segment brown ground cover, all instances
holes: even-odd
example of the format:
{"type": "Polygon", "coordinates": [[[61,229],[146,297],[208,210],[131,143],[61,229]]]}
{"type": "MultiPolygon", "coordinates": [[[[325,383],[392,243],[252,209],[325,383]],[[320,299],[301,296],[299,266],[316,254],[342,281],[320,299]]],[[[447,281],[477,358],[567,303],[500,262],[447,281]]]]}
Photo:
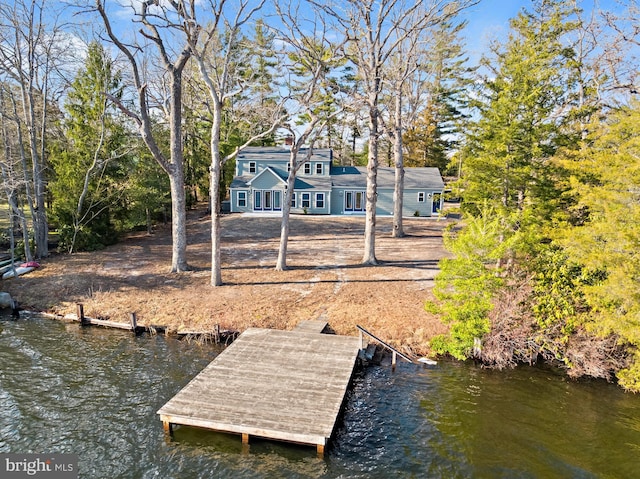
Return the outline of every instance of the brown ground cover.
{"type": "Polygon", "coordinates": [[[130,312],[136,312],[139,323],[167,325],[171,330],[212,330],[215,325],[241,331],[249,327],[292,329],[300,320],[324,317],[338,334],[354,335],[359,324],[403,349],[419,354],[428,354],[427,339],[446,330],[439,320],[424,310],[424,301],[430,298],[438,261],[446,254],[442,245],[442,231],[448,220],[413,218],[405,220],[406,238],[391,238],[391,218],[377,218],[376,255],[382,264],[375,266],[361,266],[364,226],[363,217],[292,216],[288,256],[289,271],[274,271],[279,242],[280,218],[233,214],[223,217],[222,271],[224,286],[210,287],[210,218],[199,209],[189,213],[188,234],[188,260],[193,271],[177,275],[168,273],[171,255],[170,227],[160,227],[152,236],[142,233],[132,234],[119,243],[102,251],[52,256],[38,270],[14,280],[3,281],[0,289],[10,292],[24,308],[60,314],[75,312],[75,303],[83,302],[86,316],[126,322],[130,312]]]}

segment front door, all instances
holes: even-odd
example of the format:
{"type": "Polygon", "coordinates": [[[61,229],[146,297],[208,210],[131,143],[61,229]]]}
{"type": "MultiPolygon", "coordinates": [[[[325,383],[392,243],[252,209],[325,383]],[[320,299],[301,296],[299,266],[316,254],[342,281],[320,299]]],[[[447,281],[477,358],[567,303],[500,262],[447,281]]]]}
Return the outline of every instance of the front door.
{"type": "Polygon", "coordinates": [[[432,197],[432,213],[438,213],[441,208],[441,195],[436,193],[434,193],[432,197]]]}
{"type": "Polygon", "coordinates": [[[344,212],[360,212],[364,211],[365,207],[365,200],[364,191],[345,191],[344,196],[344,212]]]}
{"type": "Polygon", "coordinates": [[[281,211],[281,190],[254,190],[254,211],[281,211]]]}

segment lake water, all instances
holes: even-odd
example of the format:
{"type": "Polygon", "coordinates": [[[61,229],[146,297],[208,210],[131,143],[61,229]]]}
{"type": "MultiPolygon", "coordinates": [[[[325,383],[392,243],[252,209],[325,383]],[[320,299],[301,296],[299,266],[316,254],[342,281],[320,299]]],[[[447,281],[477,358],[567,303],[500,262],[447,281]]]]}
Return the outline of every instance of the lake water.
{"type": "Polygon", "coordinates": [[[359,371],[347,399],[344,416],[324,458],[318,458],[313,448],[252,439],[249,451],[243,450],[239,437],[177,426],[173,441],[166,441],[156,411],[221,351],[216,347],[157,336],[133,336],[129,333],[35,318],[0,321],[0,453],[78,453],[81,478],[554,478],[640,478],[640,396],[625,393],[615,386],[599,381],[572,382],[556,371],[525,367],[506,372],[488,371],[467,363],[443,362],[432,368],[399,363],[395,372],[382,365],[359,371]]]}

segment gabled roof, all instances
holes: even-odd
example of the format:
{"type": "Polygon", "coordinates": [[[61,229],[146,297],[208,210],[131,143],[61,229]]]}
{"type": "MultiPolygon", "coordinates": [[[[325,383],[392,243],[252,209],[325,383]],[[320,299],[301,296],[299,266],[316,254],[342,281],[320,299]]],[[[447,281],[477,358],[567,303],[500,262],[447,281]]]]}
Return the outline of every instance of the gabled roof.
{"type": "MultiPolygon", "coordinates": [[[[294,187],[295,190],[313,189],[330,191],[332,186],[332,181],[329,176],[306,177],[296,177],[294,187]]],[[[271,168],[267,168],[255,176],[249,175],[234,177],[229,189],[239,189],[248,188],[256,178],[262,175],[264,172],[269,170],[272,174],[279,178],[285,187],[287,176],[284,175],[271,168]]]]}
{"type": "Polygon", "coordinates": [[[259,173],[251,178],[245,184],[250,185],[256,180],[262,176],[266,174],[269,174],[274,177],[281,182],[286,184],[286,180],[273,169],[271,167],[267,167],[259,173]]]}
{"type": "MultiPolygon", "coordinates": [[[[330,170],[330,176],[306,175],[296,178],[295,190],[317,189],[330,191],[332,187],[365,189],[367,180],[367,167],[345,166],[332,166],[330,170]]],[[[407,167],[405,171],[404,188],[409,189],[440,191],[444,189],[444,183],[437,167],[407,167]]],[[[237,158],[247,161],[258,160],[267,163],[271,161],[282,167],[282,162],[289,160],[290,150],[282,147],[248,147],[239,154],[237,158]]],[[[271,174],[286,185],[288,173],[275,166],[267,168],[254,176],[250,175],[235,177],[230,185],[232,189],[247,188],[259,177],[265,174],[271,174]]],[[[395,167],[379,167],[377,177],[378,189],[393,189],[395,180],[395,167]]],[[[330,161],[332,157],[332,151],[328,149],[313,149],[311,161],[330,161]]],[[[304,158],[309,149],[300,149],[299,158],[304,158]]]]}

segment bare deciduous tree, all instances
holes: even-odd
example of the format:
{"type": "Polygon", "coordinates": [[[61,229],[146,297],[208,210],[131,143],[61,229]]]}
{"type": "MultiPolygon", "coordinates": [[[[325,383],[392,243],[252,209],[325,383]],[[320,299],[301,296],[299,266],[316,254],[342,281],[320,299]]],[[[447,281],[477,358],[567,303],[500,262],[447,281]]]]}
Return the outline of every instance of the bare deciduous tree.
{"type": "Polygon", "coordinates": [[[172,205],[172,272],[181,272],[189,269],[186,256],[187,243],[186,220],[186,196],[185,191],[182,140],[182,75],[185,67],[192,54],[191,45],[197,44],[200,29],[197,25],[187,24],[180,24],[178,30],[174,22],[176,18],[181,18],[185,9],[195,9],[195,3],[142,1],[133,11],[133,23],[140,26],[139,34],[147,41],[154,45],[169,83],[170,93],[168,97],[167,119],[170,132],[170,153],[168,158],[161,149],[152,129],[152,106],[149,101],[148,85],[144,77],[143,64],[141,60],[143,46],[139,44],[134,46],[127,45],[114,30],[107,10],[106,1],[96,0],[95,6],[104,24],[109,38],[127,59],[129,63],[136,92],[136,102],[137,112],[132,111],[116,98],[110,97],[121,109],[127,115],[135,121],[144,142],[154,158],[167,174],[170,182],[172,205]],[[182,48],[172,56],[172,42],[176,40],[170,35],[177,31],[182,31],[184,35],[182,48]]]}
{"type": "Polygon", "coordinates": [[[234,67],[242,63],[242,56],[251,53],[248,49],[242,50],[243,29],[263,6],[266,1],[239,0],[232,3],[225,0],[209,0],[202,10],[202,19],[197,18],[195,9],[181,9],[182,28],[187,29],[197,27],[202,33],[202,41],[198,42],[195,36],[190,37],[190,49],[199,69],[201,78],[205,85],[209,96],[207,105],[211,115],[210,145],[211,153],[210,178],[212,264],[211,269],[211,286],[222,286],[220,245],[221,239],[220,209],[221,205],[220,184],[224,164],[235,157],[240,151],[259,139],[268,136],[274,132],[284,119],[281,115],[282,105],[277,105],[266,110],[271,127],[249,138],[232,153],[226,157],[222,157],[220,137],[225,104],[235,97],[250,90],[252,85],[252,78],[244,78],[236,74],[234,67]]]}
{"type": "Polygon", "coordinates": [[[377,264],[375,249],[378,159],[379,139],[381,134],[380,101],[384,79],[384,67],[402,44],[413,34],[445,20],[465,8],[478,2],[478,0],[429,0],[425,1],[407,0],[353,0],[325,4],[312,0],[315,5],[326,13],[335,23],[335,31],[346,32],[350,60],[356,67],[358,77],[362,84],[363,94],[361,101],[368,113],[369,132],[367,173],[366,212],[363,264],[377,264]]]}
{"type": "Polygon", "coordinates": [[[48,256],[48,221],[46,211],[46,136],[48,119],[51,103],[52,87],[56,82],[53,77],[59,76],[61,62],[65,59],[65,50],[69,50],[67,41],[62,34],[58,18],[59,13],[48,9],[45,0],[26,0],[0,4],[0,71],[5,81],[15,86],[20,92],[19,96],[14,96],[12,89],[8,89],[16,106],[14,120],[18,121],[17,132],[25,141],[26,148],[21,147],[20,152],[25,174],[24,190],[33,227],[36,255],[41,258],[48,256]]]}
{"type": "Polygon", "coordinates": [[[10,248],[12,260],[16,257],[15,248],[16,244],[14,231],[17,222],[22,232],[22,238],[24,246],[24,256],[27,262],[33,260],[29,239],[29,229],[27,219],[19,203],[20,192],[24,190],[24,171],[21,175],[21,156],[18,152],[22,149],[17,132],[20,126],[20,121],[15,112],[15,102],[10,108],[6,101],[7,94],[13,99],[9,85],[0,83],[0,136],[2,143],[2,149],[0,155],[0,166],[3,188],[9,207],[9,228],[10,248]]]}
{"type": "Polygon", "coordinates": [[[638,83],[638,47],[640,47],[640,24],[637,20],[640,16],[640,2],[636,0],[621,0],[610,6],[616,10],[601,12],[606,24],[615,33],[603,43],[601,34],[594,39],[599,48],[600,58],[599,64],[606,67],[606,76],[611,79],[613,89],[624,93],[637,95],[640,90],[638,83]],[[606,41],[606,47],[602,47],[606,41]]]}
{"type": "Polygon", "coordinates": [[[330,43],[325,26],[318,18],[307,22],[301,21],[298,8],[285,1],[276,5],[283,28],[278,31],[278,36],[284,47],[283,56],[288,57],[287,67],[290,72],[289,96],[296,107],[295,111],[290,111],[292,118],[304,118],[301,132],[291,124],[287,125],[292,142],[289,163],[289,172],[282,211],[281,233],[276,270],[281,271],[287,269],[286,263],[291,205],[297,173],[302,165],[309,162],[313,154],[313,146],[328,123],[342,113],[344,108],[340,103],[340,87],[334,79],[330,78],[331,70],[343,64],[343,44],[330,43]],[[304,144],[309,144],[307,150],[303,151],[304,144]]]}

